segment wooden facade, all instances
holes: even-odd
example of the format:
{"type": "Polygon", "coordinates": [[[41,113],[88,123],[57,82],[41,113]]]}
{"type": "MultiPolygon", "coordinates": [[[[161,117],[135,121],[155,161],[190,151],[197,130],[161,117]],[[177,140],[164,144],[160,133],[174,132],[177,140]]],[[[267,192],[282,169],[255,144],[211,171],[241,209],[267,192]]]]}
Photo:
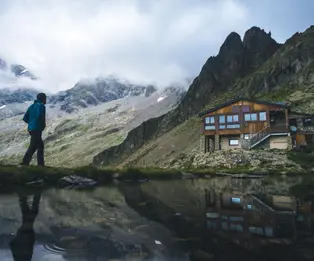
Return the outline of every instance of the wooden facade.
{"type": "Polygon", "coordinates": [[[314,143],[314,119],[311,115],[292,112],[288,106],[284,104],[266,102],[244,98],[238,98],[204,112],[200,113],[201,121],[201,131],[205,138],[204,140],[205,152],[227,148],[251,148],[272,136],[269,148],[276,148],[276,146],[280,149],[293,147],[291,146],[300,147],[305,141],[314,143]],[[284,145],[278,143],[283,143],[283,137],[287,137],[284,145]],[[313,118],[313,122],[309,124],[311,118],[313,118]],[[227,140],[229,136],[229,145],[227,140]]]}
{"type": "Polygon", "coordinates": [[[289,127],[288,122],[288,109],[273,105],[271,106],[250,101],[241,100],[231,104],[227,106],[208,113],[202,116],[203,130],[204,135],[214,135],[218,134],[221,135],[244,134],[252,134],[257,133],[261,131],[267,127],[271,125],[270,120],[270,116],[271,112],[283,112],[285,121],[278,126],[274,125],[274,130],[280,132],[287,132],[289,127]],[[209,124],[207,124],[209,120],[205,121],[210,117],[214,117],[214,123],[215,129],[208,129],[208,126],[212,125],[211,120],[209,124]],[[256,115],[253,119],[247,120],[245,119],[245,115],[249,115],[256,115]],[[223,116],[225,116],[225,120],[223,120],[223,116]]]}

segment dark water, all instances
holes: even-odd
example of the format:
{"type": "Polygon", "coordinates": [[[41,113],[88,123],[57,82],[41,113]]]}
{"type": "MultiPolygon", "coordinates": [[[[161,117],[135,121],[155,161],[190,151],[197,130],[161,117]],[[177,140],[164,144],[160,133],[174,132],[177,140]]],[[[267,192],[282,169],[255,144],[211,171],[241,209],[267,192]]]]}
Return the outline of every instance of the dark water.
{"type": "Polygon", "coordinates": [[[298,198],[288,193],[291,186],[300,182],[300,178],[286,178],[264,181],[260,179],[248,180],[225,178],[214,178],[203,180],[152,181],[138,184],[118,183],[111,186],[85,190],[72,190],[32,188],[19,190],[0,195],[0,261],[67,261],[142,260],[160,261],[193,260],[314,260],[314,241],[313,230],[314,212],[310,194],[298,198]]]}

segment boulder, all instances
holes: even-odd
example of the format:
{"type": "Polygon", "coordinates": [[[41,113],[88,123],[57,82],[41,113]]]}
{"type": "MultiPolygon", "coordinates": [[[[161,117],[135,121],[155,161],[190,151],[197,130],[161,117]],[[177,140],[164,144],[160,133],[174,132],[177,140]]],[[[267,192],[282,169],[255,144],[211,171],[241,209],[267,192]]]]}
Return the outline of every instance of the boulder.
{"type": "Polygon", "coordinates": [[[70,175],[72,176],[68,176],[61,178],[58,182],[59,186],[66,188],[73,188],[90,187],[94,186],[98,183],[97,182],[91,179],[74,175],[70,175]]]}

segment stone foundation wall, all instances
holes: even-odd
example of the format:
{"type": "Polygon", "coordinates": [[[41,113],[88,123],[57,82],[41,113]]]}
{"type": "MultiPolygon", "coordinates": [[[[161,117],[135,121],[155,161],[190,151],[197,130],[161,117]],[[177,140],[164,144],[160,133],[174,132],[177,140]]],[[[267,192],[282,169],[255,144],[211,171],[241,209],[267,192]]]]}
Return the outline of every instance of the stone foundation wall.
{"type": "Polygon", "coordinates": [[[200,153],[205,153],[206,151],[205,152],[206,145],[205,141],[206,143],[205,135],[202,135],[201,133],[200,138],[200,153]]]}
{"type": "Polygon", "coordinates": [[[287,138],[287,150],[292,150],[293,146],[292,138],[291,135],[288,135],[287,138]]]}
{"type": "Polygon", "coordinates": [[[215,148],[216,152],[218,150],[220,150],[220,136],[219,135],[215,135],[215,148]]]}
{"type": "Polygon", "coordinates": [[[211,137],[209,140],[209,152],[213,152],[215,149],[215,143],[213,139],[211,137]]]}

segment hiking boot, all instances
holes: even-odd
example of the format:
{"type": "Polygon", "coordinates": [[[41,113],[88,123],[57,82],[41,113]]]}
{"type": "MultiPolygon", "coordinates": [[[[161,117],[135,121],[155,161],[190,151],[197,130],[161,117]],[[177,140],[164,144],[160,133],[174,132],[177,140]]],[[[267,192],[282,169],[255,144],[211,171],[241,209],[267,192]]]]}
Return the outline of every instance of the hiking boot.
{"type": "Polygon", "coordinates": [[[29,166],[29,164],[21,163],[18,165],[18,168],[25,167],[25,166],[29,166]]]}

